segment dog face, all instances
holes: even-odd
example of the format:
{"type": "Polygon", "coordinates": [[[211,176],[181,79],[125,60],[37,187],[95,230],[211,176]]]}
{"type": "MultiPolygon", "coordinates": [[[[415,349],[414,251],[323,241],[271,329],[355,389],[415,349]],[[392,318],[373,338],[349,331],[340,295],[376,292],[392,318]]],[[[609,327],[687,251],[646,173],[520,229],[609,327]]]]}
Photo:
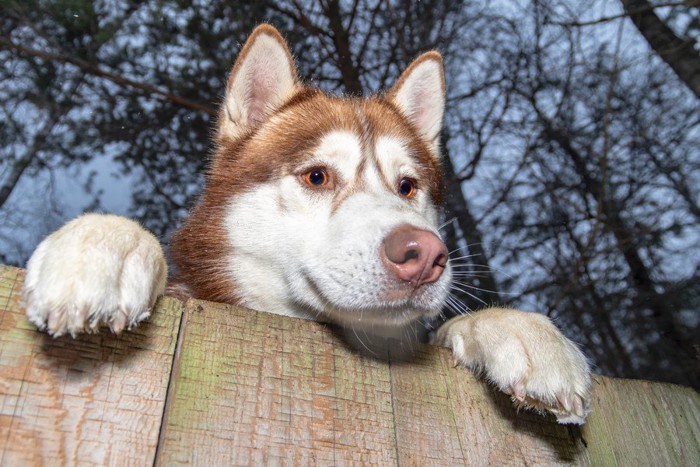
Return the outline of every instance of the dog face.
{"type": "Polygon", "coordinates": [[[357,99],[334,97],[300,84],[288,47],[275,28],[265,25],[258,27],[246,43],[232,71],[219,118],[216,150],[201,200],[171,244],[171,253],[180,275],[195,296],[293,316],[309,317],[356,328],[402,325],[439,313],[447,297],[450,279],[447,251],[437,232],[437,209],[442,189],[438,143],[444,105],[444,81],[440,56],[435,51],[423,55],[411,64],[385,96],[357,99]]]}

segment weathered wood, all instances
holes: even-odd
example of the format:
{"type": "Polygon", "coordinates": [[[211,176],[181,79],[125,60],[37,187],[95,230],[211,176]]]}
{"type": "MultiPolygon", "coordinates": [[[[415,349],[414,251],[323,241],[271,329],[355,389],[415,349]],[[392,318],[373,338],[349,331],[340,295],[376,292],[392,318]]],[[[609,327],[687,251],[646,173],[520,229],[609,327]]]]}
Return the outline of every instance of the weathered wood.
{"type": "Polygon", "coordinates": [[[385,363],[355,355],[324,325],[222,305],[190,300],[187,305],[183,325],[183,344],[172,383],[158,463],[164,465],[188,463],[327,465],[484,465],[519,464],[571,465],[629,465],[626,459],[636,459],[636,465],[688,465],[700,459],[700,398],[693,390],[678,386],[595,377],[594,412],[585,428],[557,425],[554,419],[527,412],[515,413],[508,397],[497,392],[462,368],[453,368],[449,351],[428,346],[423,347],[413,361],[406,363],[385,363]],[[665,411],[651,410],[656,403],[643,400],[651,395],[665,411]],[[639,400],[632,409],[627,400],[639,400]],[[649,417],[642,428],[635,428],[649,417]]]}
{"type": "Polygon", "coordinates": [[[388,366],[354,355],[337,341],[323,325],[224,305],[190,300],[186,306],[181,347],[173,378],[158,463],[164,465],[191,463],[229,465],[341,465],[345,464],[384,465],[395,463],[396,453],[392,416],[391,385],[388,366]]]}
{"type": "Polygon", "coordinates": [[[22,273],[14,268],[0,268],[0,465],[39,464],[60,460],[70,463],[151,464],[168,465],[191,463],[202,465],[557,465],[700,465],[700,396],[691,389],[674,385],[594,377],[593,413],[584,428],[557,425],[551,418],[511,409],[510,400],[462,368],[454,368],[447,350],[424,345],[413,360],[406,363],[377,361],[352,353],[332,331],[322,324],[251,311],[231,306],[191,300],[185,305],[176,351],[175,344],[182,305],[173,299],[162,299],[151,322],[118,338],[108,334],[54,340],[35,331],[24,317],[18,297],[22,273]]]}
{"type": "Polygon", "coordinates": [[[451,355],[447,350],[426,346],[415,361],[404,365],[392,365],[395,412],[401,465],[498,465],[519,464],[552,465],[577,463],[586,465],[590,463],[578,428],[558,425],[553,418],[530,412],[516,413],[508,396],[495,390],[463,368],[454,368],[451,355]]]}
{"type": "Polygon", "coordinates": [[[594,413],[582,430],[584,438],[588,440],[588,452],[598,465],[700,466],[700,396],[690,388],[668,384],[610,378],[597,377],[594,382],[593,401],[594,413]]]}
{"type": "Polygon", "coordinates": [[[146,325],[118,337],[107,333],[84,336],[76,340],[67,337],[55,339],[37,331],[27,320],[20,302],[20,291],[24,274],[21,270],[0,266],[0,466],[30,465],[90,464],[103,465],[143,465],[154,460],[181,313],[181,302],[167,298],[161,300],[157,311],[146,325]]]}

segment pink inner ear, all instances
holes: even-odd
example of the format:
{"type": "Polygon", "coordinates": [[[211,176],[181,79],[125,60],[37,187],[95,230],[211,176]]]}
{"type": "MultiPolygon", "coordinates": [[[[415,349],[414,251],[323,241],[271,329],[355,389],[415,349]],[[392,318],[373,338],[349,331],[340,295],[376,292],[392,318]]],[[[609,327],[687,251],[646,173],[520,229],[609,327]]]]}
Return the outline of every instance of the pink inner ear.
{"type": "Polygon", "coordinates": [[[421,131],[425,132],[429,130],[432,123],[431,120],[431,106],[437,105],[434,101],[434,92],[427,89],[425,84],[416,86],[415,93],[412,97],[411,107],[411,116],[414,123],[421,131]]]}
{"type": "Polygon", "coordinates": [[[266,114],[267,108],[274,97],[275,92],[276,78],[274,71],[274,67],[263,62],[254,64],[249,72],[247,79],[251,85],[247,99],[248,115],[249,124],[258,125],[264,118],[266,114]]]}

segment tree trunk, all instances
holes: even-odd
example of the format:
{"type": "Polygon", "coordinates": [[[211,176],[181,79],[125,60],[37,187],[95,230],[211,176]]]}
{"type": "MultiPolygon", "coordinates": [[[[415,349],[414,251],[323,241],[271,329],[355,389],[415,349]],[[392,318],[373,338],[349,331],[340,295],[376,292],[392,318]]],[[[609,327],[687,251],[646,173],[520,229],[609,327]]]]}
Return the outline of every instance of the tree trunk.
{"type": "Polygon", "coordinates": [[[362,95],[363,91],[358,68],[353,62],[353,58],[350,49],[350,45],[349,32],[343,27],[342,20],[342,16],[338,0],[333,0],[328,2],[324,12],[328,18],[333,40],[337,55],[337,66],[341,73],[343,83],[347,94],[357,96],[362,95]]]}
{"type": "MultiPolygon", "coordinates": [[[[642,307],[646,306],[653,314],[655,326],[661,336],[661,342],[665,341],[670,347],[678,349],[676,355],[679,364],[686,369],[686,381],[695,388],[700,387],[700,364],[691,345],[684,339],[683,334],[677,327],[672,307],[668,306],[666,298],[657,291],[651,273],[644,262],[634,240],[635,234],[631,232],[621,214],[622,207],[613,199],[606,199],[603,195],[602,182],[590,175],[585,165],[585,158],[573,145],[568,134],[554,125],[555,124],[540,114],[540,119],[544,127],[546,137],[557,143],[570,158],[582,180],[584,190],[602,204],[602,220],[607,230],[612,233],[629,269],[629,281],[636,291],[636,299],[642,307]]],[[[650,349],[650,352],[656,352],[660,359],[669,357],[664,349],[650,349]]]]}
{"type": "Polygon", "coordinates": [[[653,4],[645,0],[621,0],[622,5],[632,21],[651,47],[674,71],[677,75],[696,96],[700,99],[700,56],[694,48],[695,43],[692,38],[680,38],[653,12],[653,4]]]}

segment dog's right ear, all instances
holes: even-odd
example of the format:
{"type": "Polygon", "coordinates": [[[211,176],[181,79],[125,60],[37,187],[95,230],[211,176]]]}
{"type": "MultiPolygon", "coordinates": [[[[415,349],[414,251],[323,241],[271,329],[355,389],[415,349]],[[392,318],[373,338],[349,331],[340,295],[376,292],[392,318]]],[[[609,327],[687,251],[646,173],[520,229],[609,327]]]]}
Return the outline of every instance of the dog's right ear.
{"type": "Polygon", "coordinates": [[[245,131],[256,127],[289,97],[293,94],[297,87],[297,71],[289,49],[281,35],[272,25],[262,24],[255,29],[244,45],[232,70],[228,82],[224,102],[219,119],[219,136],[237,137],[245,131]]]}

